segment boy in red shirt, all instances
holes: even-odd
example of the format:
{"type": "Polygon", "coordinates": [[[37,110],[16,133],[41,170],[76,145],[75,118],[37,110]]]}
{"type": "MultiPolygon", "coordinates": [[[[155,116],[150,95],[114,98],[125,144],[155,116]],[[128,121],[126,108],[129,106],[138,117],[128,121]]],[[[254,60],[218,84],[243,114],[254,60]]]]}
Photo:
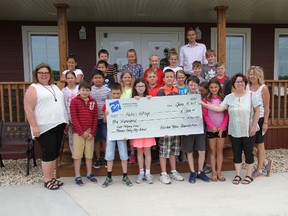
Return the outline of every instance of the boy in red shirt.
{"type": "Polygon", "coordinates": [[[148,90],[149,95],[154,96],[152,97],[157,96],[158,91],[161,86],[159,86],[157,81],[158,81],[158,77],[156,72],[152,70],[149,70],[147,73],[147,79],[146,77],[147,82],[148,90]]]}
{"type": "Polygon", "coordinates": [[[219,81],[222,88],[222,90],[225,96],[226,95],[231,93],[231,86],[232,88],[230,81],[229,82],[229,77],[226,76],[226,68],[225,63],[222,62],[218,62],[215,66],[216,66],[217,74],[215,77],[219,81]]]}
{"type": "Polygon", "coordinates": [[[74,161],[75,181],[77,185],[82,186],[84,185],[80,173],[81,160],[83,156],[83,152],[85,154],[87,171],[87,179],[93,183],[98,183],[92,171],[92,163],[94,147],[94,138],[96,134],[97,125],[98,117],[97,101],[90,96],[91,85],[82,80],[79,86],[79,94],[71,101],[70,108],[73,136],[73,152],[72,157],[74,161]]]}

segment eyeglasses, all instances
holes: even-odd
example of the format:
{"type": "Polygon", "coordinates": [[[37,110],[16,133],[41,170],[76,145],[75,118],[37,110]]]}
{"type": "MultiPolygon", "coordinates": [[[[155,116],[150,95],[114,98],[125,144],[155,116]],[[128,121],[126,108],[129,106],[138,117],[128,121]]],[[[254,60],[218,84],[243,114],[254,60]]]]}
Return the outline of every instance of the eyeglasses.
{"type": "Polygon", "coordinates": [[[50,72],[42,72],[38,71],[37,74],[42,75],[50,75],[50,72]]]}
{"type": "Polygon", "coordinates": [[[142,86],[136,86],[136,88],[145,88],[145,85],[140,85],[142,86]]]}

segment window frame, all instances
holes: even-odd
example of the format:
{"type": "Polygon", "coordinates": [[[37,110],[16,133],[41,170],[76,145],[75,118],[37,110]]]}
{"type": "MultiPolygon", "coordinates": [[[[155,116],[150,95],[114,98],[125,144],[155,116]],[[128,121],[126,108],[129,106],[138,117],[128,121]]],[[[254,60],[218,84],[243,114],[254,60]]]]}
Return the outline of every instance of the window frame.
{"type": "Polygon", "coordinates": [[[274,45],[274,80],[280,80],[278,79],[279,73],[278,74],[279,66],[279,60],[278,56],[279,48],[278,50],[279,44],[279,39],[280,35],[287,35],[288,37],[288,28],[275,28],[274,45]]]}
{"type": "MultiPolygon", "coordinates": [[[[228,35],[243,36],[244,38],[244,54],[243,58],[244,60],[242,67],[243,65],[243,73],[245,74],[247,70],[250,66],[251,62],[251,28],[226,28],[226,36],[228,35]]],[[[211,49],[213,49],[217,54],[217,29],[216,27],[212,27],[211,30],[211,49]]]]}
{"type": "Polygon", "coordinates": [[[27,82],[31,82],[33,77],[32,74],[34,68],[32,68],[32,62],[31,55],[32,51],[31,40],[31,35],[35,34],[58,35],[58,30],[57,26],[23,26],[21,27],[22,31],[22,37],[23,55],[23,59],[24,77],[24,81],[27,82]]]}

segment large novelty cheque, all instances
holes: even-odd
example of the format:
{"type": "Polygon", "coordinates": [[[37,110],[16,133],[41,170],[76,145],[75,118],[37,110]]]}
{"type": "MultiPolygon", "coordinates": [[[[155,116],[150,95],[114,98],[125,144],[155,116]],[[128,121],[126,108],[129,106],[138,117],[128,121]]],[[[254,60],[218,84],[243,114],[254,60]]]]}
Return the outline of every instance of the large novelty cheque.
{"type": "Polygon", "coordinates": [[[153,97],[149,99],[145,98],[136,99],[132,98],[130,99],[108,100],[106,102],[106,108],[108,112],[107,118],[108,140],[117,140],[137,138],[142,138],[180,135],[197,134],[203,133],[203,123],[201,106],[199,103],[200,99],[200,95],[193,95],[169,96],[163,97],[153,97]]]}

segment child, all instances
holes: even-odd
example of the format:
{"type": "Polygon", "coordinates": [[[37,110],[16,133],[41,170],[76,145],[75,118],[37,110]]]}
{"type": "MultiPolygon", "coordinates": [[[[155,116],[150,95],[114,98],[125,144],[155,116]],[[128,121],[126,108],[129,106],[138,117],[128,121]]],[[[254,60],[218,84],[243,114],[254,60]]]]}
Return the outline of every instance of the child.
{"type": "Polygon", "coordinates": [[[83,152],[85,154],[87,171],[87,179],[93,183],[98,183],[92,171],[92,164],[94,145],[94,138],[96,134],[98,114],[97,102],[89,95],[91,90],[91,86],[83,80],[79,86],[79,93],[76,97],[72,99],[70,106],[71,118],[72,122],[73,138],[73,149],[72,158],[74,159],[75,181],[77,185],[82,186],[84,185],[80,174],[80,170],[81,160],[83,156],[83,152]]]}
{"type": "Polygon", "coordinates": [[[158,86],[157,83],[158,77],[156,71],[152,70],[149,70],[146,75],[146,79],[148,84],[147,85],[148,90],[148,94],[154,97],[155,96],[156,96],[159,90],[159,88],[162,86],[158,86]]]}
{"type": "MultiPolygon", "coordinates": [[[[124,70],[121,74],[120,78],[120,82],[122,87],[123,92],[121,96],[121,98],[130,98],[132,97],[133,81],[133,77],[132,73],[128,70],[124,70]]],[[[130,146],[130,152],[129,161],[132,165],[133,164],[136,162],[136,159],[133,145],[128,141],[130,146]]]]}
{"type": "Polygon", "coordinates": [[[157,86],[162,87],[164,85],[163,78],[163,70],[158,67],[160,58],[159,57],[159,56],[154,54],[149,57],[149,61],[151,66],[147,69],[146,69],[144,73],[144,77],[146,81],[147,82],[148,82],[147,77],[149,71],[153,70],[155,71],[158,78],[157,81],[157,86]]]}
{"type": "MultiPolygon", "coordinates": [[[[104,114],[102,110],[103,105],[105,104],[105,100],[110,98],[110,89],[107,87],[103,85],[104,77],[104,73],[100,70],[95,69],[92,73],[92,81],[94,85],[92,86],[91,93],[90,95],[97,101],[98,109],[98,118],[97,133],[95,139],[95,148],[96,160],[93,165],[94,168],[99,168],[102,164],[101,157],[100,159],[101,153],[101,140],[103,143],[103,149],[105,154],[106,146],[107,127],[106,123],[103,122],[104,114]]],[[[105,160],[104,163],[105,167],[107,166],[107,162],[105,160]]]]}
{"type": "Polygon", "coordinates": [[[176,73],[177,86],[176,86],[178,90],[180,95],[186,95],[188,91],[188,87],[185,84],[186,76],[185,72],[181,69],[182,70],[178,70],[176,73]]]}
{"type": "Polygon", "coordinates": [[[128,70],[123,70],[125,71],[122,71],[120,78],[120,83],[122,87],[122,92],[123,90],[121,97],[122,98],[131,98],[132,96],[133,79],[133,77],[132,73],[128,70]]]}
{"type": "MultiPolygon", "coordinates": [[[[211,164],[212,172],[211,180],[215,182],[216,181],[226,181],[225,177],[221,174],[222,169],[223,157],[223,150],[225,139],[227,135],[228,113],[226,109],[224,112],[216,112],[208,109],[204,107],[202,107],[203,112],[203,116],[207,126],[206,128],[207,132],[207,138],[209,139],[210,155],[210,160],[211,164]],[[217,166],[217,171],[216,169],[217,166]]],[[[222,91],[221,86],[219,82],[216,78],[212,78],[209,82],[208,86],[209,88],[209,92],[206,98],[203,99],[203,102],[215,105],[217,106],[220,105],[224,98],[222,91]]]]}
{"type": "Polygon", "coordinates": [[[72,154],[72,134],[72,128],[71,121],[70,106],[71,100],[76,97],[79,91],[78,87],[80,86],[78,85],[76,85],[76,76],[74,72],[72,71],[68,71],[65,75],[66,83],[67,81],[67,85],[66,87],[62,89],[64,96],[65,107],[68,115],[69,123],[68,128],[69,146],[69,147],[72,154]]]}
{"type": "Polygon", "coordinates": [[[143,77],[143,69],[141,64],[137,64],[137,57],[136,50],[134,49],[129,49],[127,52],[127,54],[128,64],[124,65],[122,68],[122,70],[129,70],[132,74],[134,79],[137,79],[139,77],[143,77]]]}
{"type": "MultiPolygon", "coordinates": [[[[163,71],[167,71],[165,70],[170,69],[174,71],[175,75],[178,70],[183,70],[183,68],[179,67],[178,64],[178,54],[175,48],[172,48],[169,53],[168,56],[169,66],[164,68],[163,71]]],[[[175,85],[176,87],[177,83],[176,76],[175,77],[175,81],[174,79],[173,85],[175,85]]]]}
{"type": "MultiPolygon", "coordinates": [[[[205,137],[204,133],[202,134],[195,134],[184,136],[183,137],[183,151],[187,153],[187,157],[189,166],[191,172],[189,178],[189,182],[191,183],[195,183],[196,181],[196,177],[201,179],[206,182],[207,182],[211,181],[209,179],[203,171],[203,167],[205,159],[205,137]],[[198,151],[199,156],[198,161],[198,173],[195,172],[194,165],[193,152],[194,150],[198,151]]],[[[198,77],[192,75],[187,79],[187,83],[189,90],[188,94],[196,94],[197,92],[198,87],[199,83],[200,82],[198,77]]]]}
{"type": "Polygon", "coordinates": [[[117,70],[114,65],[108,63],[109,55],[108,51],[104,49],[102,49],[98,51],[98,56],[99,60],[103,60],[107,62],[108,65],[106,73],[107,73],[107,75],[113,76],[115,82],[118,82],[117,71],[117,70]]]}
{"type": "Polygon", "coordinates": [[[193,74],[199,78],[199,82],[201,83],[205,81],[206,80],[202,78],[201,75],[202,69],[202,65],[200,61],[194,61],[192,64],[192,66],[193,74]]]}
{"type": "MultiPolygon", "coordinates": [[[[208,91],[208,83],[207,81],[203,81],[203,82],[199,84],[198,90],[201,95],[202,100],[203,99],[207,97],[208,91]]],[[[205,148],[207,149],[206,151],[207,155],[206,153],[206,159],[207,161],[203,169],[203,172],[206,174],[208,174],[212,172],[212,169],[210,163],[210,153],[209,148],[205,148]]]]}
{"type": "Polygon", "coordinates": [[[206,54],[206,59],[208,60],[208,64],[204,64],[202,68],[202,70],[201,77],[205,79],[208,83],[210,79],[216,76],[217,73],[215,65],[216,55],[215,51],[210,49],[206,51],[205,56],[206,54]]]}
{"type": "Polygon", "coordinates": [[[222,89],[222,92],[225,94],[223,95],[227,95],[231,93],[231,82],[229,82],[229,78],[226,75],[226,67],[224,63],[223,62],[219,62],[215,65],[217,70],[217,75],[216,77],[220,84],[222,89]]]}
{"type": "MultiPolygon", "coordinates": [[[[151,147],[156,145],[155,139],[153,138],[140,138],[136,139],[132,139],[131,142],[134,148],[137,148],[137,154],[138,164],[140,172],[137,178],[136,183],[139,184],[146,180],[148,184],[153,184],[153,178],[151,174],[150,175],[151,161],[151,147]],[[145,174],[144,171],[144,154],[145,156],[145,174]]],[[[134,83],[133,88],[132,96],[136,99],[140,99],[142,97],[147,97],[148,99],[151,98],[151,95],[148,95],[148,92],[147,85],[144,78],[137,78],[134,83]]]]}
{"type": "MultiPolygon", "coordinates": [[[[161,172],[159,180],[164,184],[170,184],[171,182],[171,178],[178,181],[183,181],[184,179],[176,170],[176,157],[178,157],[180,153],[179,150],[179,136],[167,136],[163,137],[159,137],[159,154],[160,160],[161,172]],[[170,164],[171,169],[170,176],[167,174],[166,169],[167,158],[169,158],[170,164]]],[[[172,69],[168,69],[164,71],[164,77],[163,79],[164,83],[164,87],[160,88],[157,94],[157,96],[164,96],[179,95],[179,93],[178,89],[174,86],[173,87],[173,83],[175,79],[175,73],[172,69]]]]}
{"type": "Polygon", "coordinates": [[[63,72],[61,76],[61,82],[66,82],[66,78],[65,75],[68,71],[73,71],[75,73],[76,77],[76,83],[78,84],[82,81],[84,77],[83,73],[81,69],[77,69],[77,63],[78,65],[76,57],[74,55],[70,54],[67,58],[67,62],[66,62],[68,69],[64,71],[63,72]]]}
{"type": "MultiPolygon", "coordinates": [[[[116,142],[117,144],[120,157],[123,174],[123,176],[122,183],[130,187],[131,186],[133,185],[129,178],[127,174],[127,162],[128,158],[127,149],[127,144],[125,140],[108,140],[106,146],[105,160],[107,160],[107,176],[102,186],[104,188],[108,187],[113,182],[112,178],[112,174],[113,162],[115,156],[115,152],[116,142]]],[[[120,99],[122,93],[122,89],[120,84],[119,83],[115,83],[111,85],[111,90],[110,94],[112,99],[120,99]]],[[[108,113],[106,110],[106,106],[105,103],[102,109],[102,110],[105,114],[104,119],[105,124],[107,120],[106,120],[108,113]]]]}
{"type": "Polygon", "coordinates": [[[107,75],[108,63],[106,61],[102,60],[101,60],[99,61],[98,62],[96,68],[97,69],[103,72],[104,74],[104,76],[103,85],[109,88],[110,88],[113,83],[115,83],[114,77],[112,75],[108,74],[107,75]]]}
{"type": "Polygon", "coordinates": [[[208,93],[208,82],[207,81],[203,81],[203,82],[199,84],[198,90],[201,95],[201,97],[202,99],[206,97],[208,93]]]}

